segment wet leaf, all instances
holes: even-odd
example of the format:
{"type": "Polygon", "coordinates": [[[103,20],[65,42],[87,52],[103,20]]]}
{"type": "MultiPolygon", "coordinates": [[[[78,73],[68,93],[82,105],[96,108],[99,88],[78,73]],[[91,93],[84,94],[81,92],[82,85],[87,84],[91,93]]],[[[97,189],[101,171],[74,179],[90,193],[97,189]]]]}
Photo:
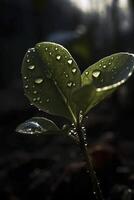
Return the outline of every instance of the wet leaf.
{"type": "Polygon", "coordinates": [[[88,85],[90,84],[86,85],[85,85],[78,89],[79,90],[74,91],[74,93],[72,95],[72,100],[75,102],[76,106],[77,113],[79,116],[80,110],[83,114],[88,112],[86,111],[90,109],[87,108],[90,107],[91,104],[93,99],[95,98],[96,93],[96,89],[94,85],[92,84],[88,85]]]}
{"type": "Polygon", "coordinates": [[[79,88],[81,83],[80,71],[76,63],[70,54],[65,48],[60,45],[54,43],[46,42],[36,44],[35,48],[29,49],[24,58],[22,66],[22,73],[25,93],[31,102],[33,104],[40,109],[48,113],[52,114],[66,117],[72,121],[76,121],[75,116],[74,106],[70,99],[71,95],[74,90],[79,88]]]}
{"type": "MultiPolygon", "coordinates": [[[[102,59],[96,63],[92,65],[83,72],[82,77],[82,85],[93,84],[95,85],[96,89],[96,94],[92,100],[92,101],[88,107],[88,111],[97,104],[114,91],[121,85],[126,82],[127,79],[132,75],[134,68],[134,58],[133,54],[125,53],[119,53],[106,57],[102,59]]],[[[86,93],[88,94],[86,96],[91,94],[86,93]]]]}
{"type": "Polygon", "coordinates": [[[30,119],[21,124],[16,128],[16,132],[26,134],[37,134],[35,135],[44,134],[49,134],[60,132],[60,129],[56,126],[54,122],[45,118],[41,117],[34,117],[30,119]]]}

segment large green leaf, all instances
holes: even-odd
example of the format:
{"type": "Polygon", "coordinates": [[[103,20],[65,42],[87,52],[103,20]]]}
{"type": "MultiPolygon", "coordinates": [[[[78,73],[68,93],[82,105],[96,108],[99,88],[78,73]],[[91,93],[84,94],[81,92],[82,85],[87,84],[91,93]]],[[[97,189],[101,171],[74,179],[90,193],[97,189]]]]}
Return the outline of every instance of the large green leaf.
{"type": "MultiPolygon", "coordinates": [[[[96,87],[95,92],[94,98],[92,98],[92,100],[89,105],[87,101],[87,109],[85,113],[86,114],[89,110],[106,97],[114,91],[121,85],[132,75],[134,68],[134,58],[133,54],[125,53],[118,53],[110,56],[106,57],[102,59],[96,63],[92,65],[85,70],[82,75],[82,85],[92,84],[96,87]]],[[[90,89],[85,95],[86,98],[90,98],[91,94],[91,93],[90,89]]]]}
{"type": "Polygon", "coordinates": [[[37,134],[35,135],[44,134],[55,133],[60,132],[60,130],[55,124],[55,123],[50,120],[47,119],[42,117],[34,117],[30,119],[21,124],[16,128],[16,132],[26,134],[37,134]]]}
{"type": "Polygon", "coordinates": [[[79,88],[81,84],[81,80],[79,68],[78,68],[76,63],[70,54],[65,48],[60,45],[53,43],[47,42],[38,43],[34,48],[29,49],[24,58],[22,66],[22,73],[24,85],[25,92],[30,101],[36,106],[40,109],[48,113],[56,115],[64,116],[72,121],[76,121],[75,116],[74,106],[70,99],[71,95],[74,90],[79,88]]]}

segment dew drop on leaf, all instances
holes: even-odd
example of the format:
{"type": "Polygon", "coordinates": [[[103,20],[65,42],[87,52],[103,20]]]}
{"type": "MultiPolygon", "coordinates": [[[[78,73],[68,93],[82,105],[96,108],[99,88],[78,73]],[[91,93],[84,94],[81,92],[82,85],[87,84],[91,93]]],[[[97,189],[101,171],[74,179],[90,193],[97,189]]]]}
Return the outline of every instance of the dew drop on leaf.
{"type": "Polygon", "coordinates": [[[29,61],[31,60],[27,59],[27,63],[31,62],[29,61]]]}
{"type": "Polygon", "coordinates": [[[40,101],[40,97],[37,97],[37,101],[40,101]]]}
{"type": "Polygon", "coordinates": [[[84,73],[87,75],[90,73],[87,71],[84,73]]]}
{"type": "Polygon", "coordinates": [[[98,78],[101,72],[97,70],[92,73],[93,77],[98,78]]]}
{"type": "Polygon", "coordinates": [[[51,99],[47,99],[46,102],[48,103],[50,100],[51,99]]]}
{"type": "Polygon", "coordinates": [[[37,93],[36,89],[35,91],[33,91],[34,94],[38,94],[37,93]]]}
{"type": "Polygon", "coordinates": [[[25,85],[26,90],[28,87],[28,85],[25,85]]]}
{"type": "Polygon", "coordinates": [[[103,65],[103,68],[106,68],[106,65],[103,65]]]}
{"type": "Polygon", "coordinates": [[[37,99],[35,98],[33,98],[34,103],[37,99]]]}
{"type": "Polygon", "coordinates": [[[25,81],[27,78],[25,75],[24,77],[25,81]]]}
{"type": "Polygon", "coordinates": [[[73,61],[71,60],[73,59],[70,59],[67,61],[69,65],[71,65],[73,61]]]}
{"type": "Polygon", "coordinates": [[[35,81],[36,84],[39,84],[43,82],[43,79],[41,78],[37,78],[35,81]]]}
{"type": "Polygon", "coordinates": [[[28,65],[28,69],[32,70],[36,67],[33,65],[29,66],[28,65]]]}
{"type": "Polygon", "coordinates": [[[57,55],[56,59],[59,60],[61,59],[61,56],[59,55],[57,55]]]}
{"type": "Polygon", "coordinates": [[[74,84],[71,82],[70,82],[66,84],[68,85],[66,86],[70,87],[74,84]]]}
{"type": "Polygon", "coordinates": [[[75,68],[73,68],[72,71],[72,73],[76,73],[77,69],[75,68]]]}

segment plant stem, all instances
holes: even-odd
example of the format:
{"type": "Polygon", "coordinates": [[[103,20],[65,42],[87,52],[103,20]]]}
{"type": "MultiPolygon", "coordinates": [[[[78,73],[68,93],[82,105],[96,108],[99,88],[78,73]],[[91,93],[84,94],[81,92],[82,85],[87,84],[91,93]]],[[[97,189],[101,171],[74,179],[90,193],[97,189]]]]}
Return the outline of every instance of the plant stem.
{"type": "Polygon", "coordinates": [[[96,200],[104,200],[103,196],[102,195],[101,189],[100,188],[99,183],[97,179],[96,174],[94,170],[94,168],[92,162],[91,156],[90,156],[88,151],[87,148],[87,144],[85,143],[85,139],[86,139],[84,135],[84,131],[83,131],[81,126],[79,123],[77,126],[77,132],[79,137],[80,145],[81,150],[85,158],[86,163],[87,167],[87,170],[89,174],[92,184],[93,188],[93,193],[95,196],[96,200]]]}

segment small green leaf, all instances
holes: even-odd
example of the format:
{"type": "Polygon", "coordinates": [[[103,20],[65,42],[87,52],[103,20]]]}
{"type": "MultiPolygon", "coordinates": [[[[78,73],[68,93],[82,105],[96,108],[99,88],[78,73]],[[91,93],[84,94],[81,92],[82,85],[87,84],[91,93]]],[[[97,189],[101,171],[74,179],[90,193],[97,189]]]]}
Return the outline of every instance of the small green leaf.
{"type": "MultiPolygon", "coordinates": [[[[126,82],[127,79],[132,75],[134,68],[134,56],[133,54],[125,53],[119,53],[106,57],[102,59],[96,63],[92,65],[83,72],[82,77],[82,85],[93,84],[95,85],[96,89],[96,94],[92,100],[92,101],[88,107],[88,111],[97,104],[114,91],[121,85],[126,82]]],[[[90,95],[90,92],[88,95],[88,92],[86,96],[90,95]]]]}
{"type": "Polygon", "coordinates": [[[73,92],[72,96],[72,100],[75,102],[76,106],[76,109],[79,117],[80,110],[83,115],[85,112],[86,114],[89,109],[87,108],[91,105],[92,101],[94,98],[96,94],[96,89],[94,85],[92,84],[88,85],[90,84],[86,85],[83,86],[79,89],[73,92]]]}
{"type": "Polygon", "coordinates": [[[72,121],[76,121],[75,116],[74,106],[70,99],[71,95],[74,90],[79,88],[81,84],[81,80],[80,71],[76,63],[68,51],[62,46],[54,43],[46,42],[36,44],[35,48],[29,49],[24,58],[22,66],[22,73],[24,85],[25,92],[30,101],[36,106],[40,109],[48,113],[52,114],[66,117],[72,121]]]}
{"type": "Polygon", "coordinates": [[[34,117],[30,119],[21,124],[16,128],[16,132],[26,134],[38,134],[36,135],[43,134],[47,134],[57,132],[61,130],[55,125],[55,123],[50,120],[47,119],[42,117],[34,117]]]}

